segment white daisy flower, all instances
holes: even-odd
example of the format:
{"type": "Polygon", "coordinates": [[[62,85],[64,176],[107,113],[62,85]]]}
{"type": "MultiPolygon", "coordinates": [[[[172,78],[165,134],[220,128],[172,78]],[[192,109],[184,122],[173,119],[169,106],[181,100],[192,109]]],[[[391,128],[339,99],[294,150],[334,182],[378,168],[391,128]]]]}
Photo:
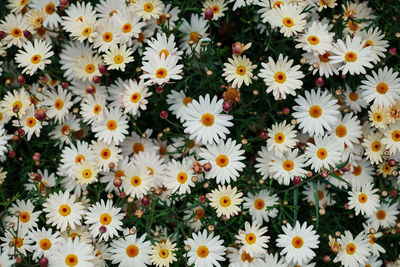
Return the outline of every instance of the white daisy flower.
{"type": "Polygon", "coordinates": [[[167,240],[160,242],[156,242],[153,246],[152,244],[152,249],[150,252],[150,259],[152,263],[158,267],[168,266],[169,267],[172,263],[177,261],[176,254],[177,249],[175,243],[171,243],[171,242],[168,238],[167,240]]]}
{"type": "Polygon", "coordinates": [[[184,210],[184,214],[185,214],[183,218],[191,228],[195,231],[199,231],[203,226],[202,220],[205,216],[206,213],[205,208],[202,207],[207,205],[205,205],[193,207],[193,203],[188,202],[187,205],[187,209],[184,210]]]}
{"type": "Polygon", "coordinates": [[[113,142],[117,145],[121,143],[125,138],[128,133],[128,119],[126,115],[122,114],[118,108],[113,108],[109,110],[104,108],[104,114],[105,118],[101,121],[95,121],[94,126],[93,124],[92,130],[95,134],[95,137],[99,140],[103,141],[107,144],[111,144],[113,142]]]}
{"type": "Polygon", "coordinates": [[[397,216],[400,212],[398,208],[396,203],[390,205],[385,203],[381,202],[379,207],[377,209],[371,216],[367,216],[367,223],[373,228],[377,230],[380,228],[384,228],[394,227],[396,223],[396,220],[397,216]]]}
{"type": "Polygon", "coordinates": [[[399,73],[394,71],[386,66],[378,70],[378,73],[372,70],[372,76],[368,75],[365,76],[366,80],[362,80],[362,85],[360,85],[361,93],[363,97],[367,103],[371,103],[373,100],[373,104],[380,106],[389,107],[396,103],[396,101],[400,100],[400,82],[399,73]]]}
{"type": "Polygon", "coordinates": [[[211,39],[207,37],[207,33],[209,26],[208,21],[201,16],[195,13],[191,14],[190,23],[183,19],[183,24],[179,27],[179,31],[184,34],[184,35],[180,41],[180,49],[184,51],[187,55],[192,55],[194,51],[195,53],[199,54],[201,50],[205,43],[209,42],[211,39]]]}
{"type": "Polygon", "coordinates": [[[166,168],[165,175],[163,183],[166,188],[170,189],[172,193],[176,192],[180,195],[187,194],[191,194],[191,187],[195,187],[195,183],[192,180],[192,178],[195,174],[192,169],[193,163],[190,158],[185,158],[181,161],[183,162],[175,161],[173,158],[166,168]]]}
{"type": "Polygon", "coordinates": [[[367,103],[363,97],[360,90],[360,87],[356,87],[356,90],[353,91],[347,84],[345,84],[346,88],[346,90],[344,93],[345,100],[345,104],[351,108],[354,113],[356,113],[356,114],[360,112],[362,108],[366,108],[367,107],[367,103]]]}
{"type": "Polygon", "coordinates": [[[139,109],[146,110],[147,108],[146,106],[148,102],[147,98],[153,94],[149,91],[148,87],[144,84],[144,80],[140,78],[139,82],[130,79],[128,84],[125,84],[124,89],[122,93],[121,100],[122,105],[124,108],[124,113],[129,113],[135,116],[138,114],[139,109]]]}
{"type": "Polygon", "coordinates": [[[269,172],[272,177],[277,180],[279,184],[288,185],[296,176],[303,177],[308,173],[304,168],[308,165],[305,163],[306,159],[305,154],[298,155],[299,150],[297,148],[292,151],[287,152],[282,155],[282,157],[275,157],[268,163],[270,168],[269,172]]]}
{"type": "Polygon", "coordinates": [[[390,112],[392,108],[388,107],[381,106],[375,105],[371,105],[369,110],[368,113],[369,121],[371,121],[372,126],[376,128],[381,130],[385,130],[390,122],[391,116],[390,112]]]}
{"type": "Polygon", "coordinates": [[[16,47],[21,48],[26,41],[27,43],[27,39],[23,33],[24,30],[29,30],[33,29],[26,22],[23,18],[23,15],[19,13],[18,14],[10,13],[1,22],[0,27],[0,31],[6,32],[6,36],[0,41],[9,48],[13,45],[18,46],[16,47]]]}
{"type": "Polygon", "coordinates": [[[228,63],[224,63],[225,69],[224,67],[222,76],[224,76],[227,82],[232,82],[232,86],[235,87],[240,88],[243,83],[247,86],[252,83],[253,75],[253,71],[258,65],[252,65],[252,63],[245,55],[239,56],[234,55],[233,58],[228,58],[228,63]]]}
{"type": "Polygon", "coordinates": [[[360,36],[357,35],[352,38],[348,35],[346,37],[346,44],[340,38],[333,46],[332,53],[335,55],[329,56],[333,63],[343,63],[343,65],[337,70],[342,71],[342,74],[350,73],[350,75],[359,74],[366,74],[366,68],[371,68],[374,66],[369,61],[373,61],[372,54],[372,47],[364,47],[366,41],[362,41],[360,36]]]}
{"type": "Polygon", "coordinates": [[[117,32],[120,37],[121,44],[127,44],[128,48],[133,44],[132,38],[138,38],[140,33],[142,29],[147,23],[140,21],[140,17],[137,16],[135,12],[130,9],[122,9],[118,11],[118,13],[113,15],[111,20],[117,32]]]}
{"type": "Polygon", "coordinates": [[[134,3],[133,8],[137,15],[137,16],[141,17],[144,21],[150,20],[151,18],[158,19],[162,12],[165,6],[162,1],[158,0],[139,0],[134,3]]]}
{"type": "Polygon", "coordinates": [[[348,197],[349,203],[349,209],[355,209],[355,215],[360,214],[370,216],[376,212],[379,205],[379,194],[377,194],[378,188],[373,189],[373,184],[369,184],[364,186],[359,189],[354,189],[348,192],[350,196],[348,197]]]}
{"type": "Polygon", "coordinates": [[[337,117],[339,118],[338,122],[334,125],[332,130],[330,134],[330,138],[331,138],[340,145],[341,148],[348,147],[353,150],[354,145],[359,143],[362,136],[362,128],[359,121],[356,116],[351,113],[347,113],[343,118],[341,114],[337,117]]]}
{"type": "Polygon", "coordinates": [[[160,59],[162,54],[164,54],[166,59],[170,56],[175,56],[179,61],[183,52],[178,50],[176,47],[175,38],[175,37],[172,33],[169,37],[164,33],[157,33],[156,38],[153,38],[147,42],[148,47],[145,48],[147,49],[143,52],[143,56],[142,60],[150,60],[152,59],[154,55],[159,55],[160,59]]]}
{"type": "Polygon", "coordinates": [[[311,169],[317,172],[319,172],[321,168],[330,169],[330,167],[333,167],[340,162],[341,158],[342,149],[335,140],[327,136],[321,137],[315,136],[314,141],[315,145],[309,142],[308,141],[306,150],[305,155],[308,159],[305,165],[311,165],[311,169]]]}
{"type": "Polygon", "coordinates": [[[199,164],[204,164],[210,162],[212,166],[211,170],[207,172],[205,178],[210,179],[216,178],[217,184],[221,184],[230,183],[231,180],[236,181],[245,166],[241,161],[245,159],[244,155],[243,155],[245,151],[241,149],[242,145],[236,143],[236,141],[230,138],[225,141],[221,139],[215,144],[210,145],[206,148],[202,148],[198,154],[201,159],[199,164]]]}
{"type": "Polygon", "coordinates": [[[296,45],[296,48],[301,48],[308,52],[312,52],[316,55],[323,55],[327,51],[331,50],[332,46],[333,39],[334,33],[329,33],[328,28],[329,24],[323,24],[318,21],[313,21],[311,25],[307,28],[305,34],[301,35],[296,41],[300,43],[296,45]]]}
{"type": "Polygon", "coordinates": [[[99,52],[107,52],[105,51],[110,50],[113,51],[116,47],[117,49],[117,44],[120,43],[120,39],[118,34],[115,30],[115,28],[113,24],[104,22],[100,24],[100,26],[97,30],[98,33],[94,39],[93,43],[93,47],[98,49],[99,52]]]}
{"type": "Polygon", "coordinates": [[[147,61],[144,61],[143,64],[142,69],[145,73],[140,76],[140,79],[146,79],[146,85],[153,84],[163,85],[163,84],[167,83],[171,80],[179,80],[183,78],[180,74],[184,66],[181,64],[178,65],[178,58],[173,56],[164,57],[166,56],[162,52],[161,56],[155,55],[147,61]]]}
{"type": "Polygon", "coordinates": [[[139,136],[136,132],[132,131],[132,132],[131,136],[126,137],[124,141],[121,145],[122,152],[124,156],[129,156],[133,154],[138,154],[142,152],[153,152],[157,153],[158,152],[158,148],[147,135],[146,137],[139,136]]]}
{"type": "Polygon", "coordinates": [[[268,134],[267,145],[269,151],[274,151],[275,155],[282,158],[283,153],[288,152],[295,146],[298,141],[297,136],[297,132],[294,125],[288,124],[287,125],[286,121],[279,123],[273,123],[272,128],[267,129],[268,134]]]}
{"type": "Polygon", "coordinates": [[[30,140],[33,134],[35,134],[37,138],[38,136],[39,138],[42,127],[47,125],[47,124],[46,120],[41,122],[36,119],[34,115],[34,106],[31,106],[28,110],[26,114],[17,120],[13,120],[12,122],[14,127],[21,127],[25,132],[28,141],[30,140]]]}
{"type": "Polygon", "coordinates": [[[375,172],[373,167],[367,160],[363,159],[360,159],[362,160],[356,162],[356,164],[352,166],[352,171],[351,171],[344,173],[343,178],[347,181],[352,185],[352,189],[357,190],[358,190],[362,187],[367,185],[373,182],[374,178],[373,176],[375,172]]]}
{"type": "Polygon", "coordinates": [[[228,10],[227,3],[223,0],[205,0],[207,1],[203,2],[203,7],[202,11],[203,13],[205,12],[207,8],[211,8],[213,12],[213,16],[212,20],[217,20],[220,18],[225,16],[224,12],[228,10]]]}
{"type": "Polygon", "coordinates": [[[150,151],[146,151],[146,152],[134,154],[133,157],[133,161],[136,165],[141,166],[145,166],[150,172],[150,176],[152,176],[152,178],[153,182],[156,186],[161,187],[163,186],[163,182],[165,178],[166,165],[163,158],[162,158],[155,152],[150,151]]]}
{"type": "Polygon", "coordinates": [[[197,143],[208,144],[212,143],[213,141],[217,142],[220,138],[225,139],[227,133],[228,135],[230,131],[226,128],[234,125],[231,121],[233,117],[231,115],[221,114],[222,110],[223,99],[218,100],[217,96],[214,96],[210,101],[210,95],[206,93],[206,97],[200,96],[198,101],[194,100],[189,104],[183,116],[184,124],[183,123],[184,132],[190,134],[190,139],[194,139],[197,143]]]}
{"type": "Polygon", "coordinates": [[[218,235],[214,237],[214,233],[212,231],[209,236],[204,228],[204,232],[192,233],[192,237],[184,241],[185,245],[191,246],[188,252],[188,265],[201,266],[209,266],[211,267],[216,266],[220,266],[220,263],[217,261],[224,261],[225,259],[223,256],[225,255],[226,249],[223,245],[224,240],[220,239],[220,236],[218,235]]]}
{"type": "Polygon", "coordinates": [[[44,209],[43,210],[46,214],[47,222],[61,231],[65,231],[68,225],[73,231],[77,225],[81,225],[81,219],[84,213],[84,208],[80,201],[76,202],[76,195],[69,196],[69,193],[60,191],[61,192],[50,194],[43,205],[44,209]]]}
{"type": "Polygon", "coordinates": [[[105,52],[104,56],[103,57],[105,64],[109,65],[107,69],[110,70],[120,70],[124,73],[126,65],[127,64],[134,61],[134,59],[132,56],[133,52],[131,48],[127,48],[126,45],[121,45],[118,47],[116,46],[105,52]]]}
{"type": "Polygon", "coordinates": [[[12,204],[8,211],[11,215],[5,217],[4,220],[6,224],[12,223],[20,229],[27,230],[31,230],[37,227],[37,223],[39,220],[39,216],[41,213],[41,211],[34,211],[35,207],[29,199],[25,201],[17,199],[16,202],[12,204]]]}
{"type": "Polygon", "coordinates": [[[385,149],[385,145],[381,143],[383,135],[384,134],[377,132],[379,133],[372,133],[365,138],[362,144],[365,148],[365,152],[364,153],[371,162],[373,164],[377,164],[383,161],[382,156],[385,149]]]}
{"type": "Polygon", "coordinates": [[[117,208],[113,206],[113,202],[109,199],[105,204],[102,199],[101,202],[98,202],[89,207],[86,213],[85,218],[85,224],[88,225],[92,236],[96,238],[96,237],[100,236],[99,239],[100,240],[108,241],[109,238],[117,237],[119,236],[118,231],[122,231],[122,220],[126,214],[120,213],[121,208],[117,208]]]}
{"type": "Polygon", "coordinates": [[[305,90],[305,98],[302,96],[298,96],[295,100],[297,105],[292,107],[294,111],[292,115],[296,119],[300,129],[302,129],[303,133],[307,133],[311,136],[316,135],[323,135],[325,130],[329,131],[332,129],[333,125],[337,123],[338,119],[338,115],[340,114],[339,109],[338,101],[332,97],[332,96],[326,89],[322,94],[319,87],[317,91],[313,90],[310,92],[305,90]]]}
{"type": "Polygon", "coordinates": [[[83,266],[93,266],[93,264],[89,262],[95,258],[93,246],[88,243],[84,242],[80,242],[78,238],[73,239],[68,237],[68,240],[60,239],[61,241],[55,247],[53,252],[50,256],[49,267],[60,267],[83,266]]]}
{"type": "Polygon", "coordinates": [[[44,70],[46,64],[50,64],[51,62],[50,57],[54,55],[54,51],[51,51],[52,48],[51,44],[41,40],[35,39],[34,43],[30,42],[26,42],[18,52],[15,57],[15,61],[18,63],[18,67],[24,67],[22,73],[28,73],[32,76],[38,69],[44,70]]]}
{"type": "Polygon", "coordinates": [[[40,103],[48,108],[46,114],[50,118],[54,118],[56,122],[64,123],[65,120],[69,115],[70,110],[73,105],[72,99],[72,94],[68,90],[64,90],[60,84],[57,88],[57,91],[48,91],[43,100],[43,101],[40,103]]]}
{"type": "Polygon", "coordinates": [[[307,223],[305,221],[301,226],[298,220],[296,223],[294,227],[289,224],[282,226],[283,234],[278,234],[277,245],[278,247],[282,247],[283,249],[280,254],[285,256],[286,261],[291,262],[302,265],[303,263],[307,263],[316,256],[315,252],[312,249],[318,248],[319,240],[319,236],[315,230],[313,230],[313,226],[311,225],[307,227],[307,223]]]}
{"type": "Polygon", "coordinates": [[[34,260],[38,262],[40,258],[45,257],[49,258],[53,252],[54,251],[54,247],[61,241],[60,237],[60,233],[57,231],[53,233],[51,228],[46,230],[43,226],[42,229],[31,230],[28,235],[31,240],[33,240],[33,244],[31,246],[32,251],[34,251],[32,258],[34,260]]]}
{"type": "Polygon", "coordinates": [[[94,96],[90,94],[83,98],[83,100],[80,105],[80,115],[82,116],[82,120],[90,125],[91,124],[95,121],[100,120],[100,121],[104,119],[104,109],[106,109],[106,101],[105,97],[99,94],[94,95],[94,96]]]}
{"type": "Polygon", "coordinates": [[[186,96],[186,94],[182,91],[171,90],[171,93],[167,95],[167,103],[170,105],[168,109],[172,112],[172,114],[176,116],[176,118],[183,122],[183,116],[186,111],[188,104],[192,102],[192,98],[190,96],[186,96]]]}
{"type": "Polygon", "coordinates": [[[239,206],[243,201],[242,197],[243,193],[237,191],[239,190],[235,187],[232,188],[230,184],[228,186],[224,186],[218,185],[218,189],[212,190],[208,198],[210,202],[210,206],[216,210],[218,217],[224,216],[228,219],[233,216],[237,215],[240,210],[239,206]]]}
{"type": "Polygon", "coordinates": [[[360,232],[355,239],[350,231],[345,231],[337,241],[342,248],[337,254],[333,261],[334,262],[340,262],[343,266],[347,267],[364,265],[367,261],[370,253],[369,246],[369,241],[366,237],[364,231],[360,232]]]}
{"type": "Polygon", "coordinates": [[[303,9],[302,7],[297,5],[291,4],[286,4],[278,6],[280,7],[272,9],[270,14],[268,20],[272,27],[279,27],[282,34],[286,37],[290,37],[297,34],[299,32],[303,31],[306,23],[306,13],[302,13],[303,9]]]}
{"type": "Polygon", "coordinates": [[[235,239],[241,243],[242,245],[239,252],[245,252],[252,257],[256,256],[254,255],[264,254],[267,252],[268,244],[270,237],[264,234],[268,231],[268,227],[260,227],[263,225],[256,222],[252,222],[252,224],[246,221],[244,227],[245,225],[245,230],[239,230],[239,234],[235,235],[235,239]]]}
{"type": "MultiPolygon", "coordinates": [[[[232,247],[228,247],[227,252],[227,256],[229,259],[229,267],[258,267],[265,266],[265,262],[263,258],[263,254],[258,254],[253,257],[251,257],[248,253],[244,252],[246,251],[240,252],[240,250],[232,247]]],[[[272,265],[270,266],[279,267],[283,267],[285,266],[276,265],[272,265]]],[[[267,264],[275,264],[269,261],[268,262],[267,264]]]]}
{"type": "Polygon", "coordinates": [[[47,15],[46,18],[43,22],[43,26],[52,30],[59,26],[60,23],[62,23],[62,19],[61,18],[57,12],[57,10],[60,4],[60,0],[32,0],[32,1],[29,6],[33,9],[41,9],[43,8],[47,15]]]}
{"type": "Polygon", "coordinates": [[[381,141],[384,146],[385,144],[386,149],[388,149],[391,155],[393,155],[398,152],[400,151],[400,121],[398,121],[395,123],[390,124],[388,128],[383,132],[384,135],[381,141]]]}
{"type": "Polygon", "coordinates": [[[258,157],[256,158],[257,164],[255,164],[256,172],[258,172],[261,176],[262,174],[262,179],[267,179],[271,174],[270,168],[271,166],[271,161],[275,159],[274,154],[268,151],[266,146],[264,146],[260,148],[262,149],[257,153],[258,157]]]}
{"type": "Polygon", "coordinates": [[[33,242],[28,236],[28,231],[26,228],[20,229],[19,228],[17,232],[12,228],[8,228],[10,229],[5,231],[1,234],[5,237],[0,237],[1,242],[2,240],[1,246],[4,250],[8,250],[9,255],[22,254],[23,256],[27,256],[27,253],[31,251],[31,246],[33,242]]]}
{"type": "Polygon", "coordinates": [[[284,59],[282,54],[280,54],[276,63],[270,56],[267,64],[262,62],[261,64],[263,67],[258,75],[264,82],[267,86],[267,93],[272,92],[276,101],[280,98],[286,99],[286,95],[296,95],[295,90],[301,88],[303,84],[301,79],[304,78],[304,74],[300,70],[300,65],[293,66],[294,60],[287,57],[287,55],[284,59]]]}
{"type": "Polygon", "coordinates": [[[248,193],[247,197],[244,197],[244,201],[243,208],[248,209],[251,216],[253,220],[260,224],[264,221],[269,223],[270,218],[274,218],[278,215],[278,211],[277,207],[279,203],[279,199],[276,194],[274,194],[267,189],[263,189],[256,194],[248,193]]]}
{"type": "Polygon", "coordinates": [[[77,164],[73,170],[73,178],[82,185],[85,185],[94,183],[98,181],[98,176],[99,170],[95,164],[95,162],[90,162],[86,160],[83,161],[77,164]]]}
{"type": "Polygon", "coordinates": [[[129,195],[138,199],[142,198],[142,197],[148,193],[153,185],[152,176],[151,178],[150,171],[144,166],[137,166],[131,162],[124,171],[124,175],[122,178],[122,186],[127,195],[129,195]]]}
{"type": "Polygon", "coordinates": [[[316,55],[313,53],[305,53],[302,55],[306,60],[309,65],[309,69],[308,70],[313,72],[314,75],[318,72],[319,75],[324,76],[327,78],[331,77],[329,76],[339,75],[338,69],[340,65],[339,63],[332,63],[332,61],[330,57],[332,54],[330,51],[326,51],[324,54],[320,55],[316,55]],[[316,64],[319,67],[315,68],[316,64]]]}
{"type": "Polygon", "coordinates": [[[385,58],[386,56],[385,54],[389,46],[389,42],[388,41],[384,39],[386,34],[382,34],[382,31],[377,27],[375,28],[371,27],[367,30],[363,30],[359,32],[360,37],[361,35],[362,40],[366,40],[365,46],[368,46],[372,47],[373,52],[371,56],[374,60],[374,63],[380,62],[382,60],[379,58],[385,58]]]}

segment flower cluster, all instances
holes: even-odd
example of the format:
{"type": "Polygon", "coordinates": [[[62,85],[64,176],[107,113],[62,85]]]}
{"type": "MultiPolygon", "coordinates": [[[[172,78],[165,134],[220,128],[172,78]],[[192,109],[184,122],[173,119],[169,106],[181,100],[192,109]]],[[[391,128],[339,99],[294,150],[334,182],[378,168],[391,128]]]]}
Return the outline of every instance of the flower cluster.
{"type": "Polygon", "coordinates": [[[400,229],[398,192],[400,185],[398,170],[400,159],[400,79],[397,50],[400,34],[398,29],[400,4],[377,1],[303,0],[210,0],[203,1],[121,0],[78,1],[57,0],[8,0],[0,14],[0,230],[0,266],[52,266],[57,267],[150,266],[311,267],[320,264],[345,267],[399,265],[399,237],[400,229]]]}

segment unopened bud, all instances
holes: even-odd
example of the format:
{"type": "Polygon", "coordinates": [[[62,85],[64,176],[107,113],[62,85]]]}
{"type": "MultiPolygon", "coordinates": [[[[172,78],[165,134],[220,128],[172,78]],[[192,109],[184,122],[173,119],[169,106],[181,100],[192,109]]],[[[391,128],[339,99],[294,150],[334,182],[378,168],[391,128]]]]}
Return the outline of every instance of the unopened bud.
{"type": "Polygon", "coordinates": [[[213,9],[209,7],[208,6],[205,10],[205,11],[204,15],[205,19],[209,20],[213,19],[214,15],[213,9]]]}

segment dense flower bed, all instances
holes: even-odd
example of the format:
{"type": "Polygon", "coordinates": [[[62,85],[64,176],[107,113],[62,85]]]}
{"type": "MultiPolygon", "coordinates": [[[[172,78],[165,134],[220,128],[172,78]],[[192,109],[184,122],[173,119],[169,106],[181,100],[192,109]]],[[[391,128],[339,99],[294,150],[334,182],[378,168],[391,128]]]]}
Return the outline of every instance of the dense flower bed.
{"type": "Polygon", "coordinates": [[[84,266],[233,266],[279,267],[320,266],[399,266],[400,226],[398,165],[400,161],[400,79],[399,75],[400,1],[277,0],[130,0],[71,1],[65,0],[7,0],[0,4],[0,246],[0,266],[84,266]]]}

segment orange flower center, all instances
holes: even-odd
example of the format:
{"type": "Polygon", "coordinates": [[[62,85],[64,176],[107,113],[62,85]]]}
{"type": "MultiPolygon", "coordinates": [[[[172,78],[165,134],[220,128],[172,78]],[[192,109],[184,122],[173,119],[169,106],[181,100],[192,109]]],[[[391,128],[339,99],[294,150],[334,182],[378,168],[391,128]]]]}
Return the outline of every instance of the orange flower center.
{"type": "Polygon", "coordinates": [[[293,247],[297,248],[298,249],[302,247],[303,246],[303,242],[304,242],[302,238],[298,236],[296,236],[292,239],[292,243],[293,247]]]}
{"type": "Polygon", "coordinates": [[[322,109],[321,107],[317,105],[314,105],[310,107],[309,111],[309,115],[314,118],[319,118],[322,114],[322,109]]]}
{"type": "Polygon", "coordinates": [[[229,158],[225,155],[219,155],[216,159],[216,163],[218,166],[223,167],[227,166],[229,162],[229,158]]]}

